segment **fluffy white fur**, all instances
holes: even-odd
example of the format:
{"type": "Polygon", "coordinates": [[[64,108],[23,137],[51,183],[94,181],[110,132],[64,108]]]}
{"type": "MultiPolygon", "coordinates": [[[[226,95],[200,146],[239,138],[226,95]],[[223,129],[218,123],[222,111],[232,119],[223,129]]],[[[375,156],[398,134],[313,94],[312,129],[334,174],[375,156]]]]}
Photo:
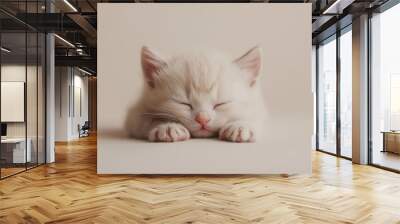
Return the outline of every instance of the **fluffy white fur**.
{"type": "Polygon", "coordinates": [[[186,140],[190,138],[218,137],[222,140],[237,142],[254,142],[262,130],[265,111],[264,104],[258,81],[262,63],[261,50],[257,47],[253,48],[242,56],[235,60],[216,52],[205,51],[191,52],[174,56],[166,59],[147,47],[142,47],[141,60],[144,78],[146,82],[142,97],[129,111],[126,122],[126,127],[132,137],[144,139],[151,141],[170,142],[186,140]]]}

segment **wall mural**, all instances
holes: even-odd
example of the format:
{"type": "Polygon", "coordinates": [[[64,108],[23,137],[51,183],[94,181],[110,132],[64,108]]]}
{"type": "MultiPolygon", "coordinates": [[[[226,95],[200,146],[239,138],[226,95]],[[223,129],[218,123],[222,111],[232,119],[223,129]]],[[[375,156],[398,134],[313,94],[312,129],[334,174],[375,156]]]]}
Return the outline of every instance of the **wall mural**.
{"type": "Polygon", "coordinates": [[[198,173],[216,174],[221,173],[248,173],[252,174],[283,173],[309,173],[311,169],[311,143],[313,127],[313,96],[311,90],[311,30],[310,19],[311,11],[309,4],[288,5],[284,4],[99,4],[98,77],[98,173],[160,173],[165,174],[198,173]]]}

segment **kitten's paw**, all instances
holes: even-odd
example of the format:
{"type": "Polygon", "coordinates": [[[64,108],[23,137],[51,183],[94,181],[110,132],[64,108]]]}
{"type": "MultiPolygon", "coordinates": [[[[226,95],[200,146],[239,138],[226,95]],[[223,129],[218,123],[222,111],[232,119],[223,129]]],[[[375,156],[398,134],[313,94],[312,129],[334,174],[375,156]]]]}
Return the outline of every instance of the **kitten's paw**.
{"type": "Polygon", "coordinates": [[[228,141],[237,142],[254,142],[255,140],[254,135],[254,131],[249,126],[239,122],[232,122],[234,123],[229,123],[220,129],[219,134],[219,139],[228,141]]]}
{"type": "Polygon", "coordinates": [[[190,138],[190,134],[188,130],[182,125],[178,123],[165,123],[156,126],[149,132],[148,139],[149,141],[158,142],[167,142],[184,141],[189,139],[190,138]]]}

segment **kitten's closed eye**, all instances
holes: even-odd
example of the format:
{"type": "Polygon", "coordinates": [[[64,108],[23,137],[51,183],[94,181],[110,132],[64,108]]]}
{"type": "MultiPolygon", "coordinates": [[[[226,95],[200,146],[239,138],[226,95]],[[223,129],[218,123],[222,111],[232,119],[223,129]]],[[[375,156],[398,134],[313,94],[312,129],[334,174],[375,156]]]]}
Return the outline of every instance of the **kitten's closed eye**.
{"type": "Polygon", "coordinates": [[[178,103],[187,107],[191,109],[192,111],[193,107],[190,103],[188,103],[182,102],[178,102],[178,103]]]}
{"type": "Polygon", "coordinates": [[[179,100],[177,100],[173,98],[172,99],[172,100],[181,105],[185,106],[190,109],[191,109],[192,111],[193,107],[190,103],[183,102],[179,100]]]}
{"type": "Polygon", "coordinates": [[[215,104],[213,108],[216,109],[219,107],[223,106],[230,103],[232,101],[226,101],[224,102],[223,102],[215,104]]]}

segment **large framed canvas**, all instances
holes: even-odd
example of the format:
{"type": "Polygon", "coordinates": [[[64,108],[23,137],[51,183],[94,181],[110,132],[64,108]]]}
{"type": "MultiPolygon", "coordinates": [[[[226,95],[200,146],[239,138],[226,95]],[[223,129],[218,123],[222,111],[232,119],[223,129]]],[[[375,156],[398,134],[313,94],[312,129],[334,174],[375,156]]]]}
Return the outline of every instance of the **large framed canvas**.
{"type": "Polygon", "coordinates": [[[310,173],[313,124],[313,98],[311,84],[311,4],[207,4],[99,4],[98,17],[98,173],[103,174],[241,174],[310,173]]]}

